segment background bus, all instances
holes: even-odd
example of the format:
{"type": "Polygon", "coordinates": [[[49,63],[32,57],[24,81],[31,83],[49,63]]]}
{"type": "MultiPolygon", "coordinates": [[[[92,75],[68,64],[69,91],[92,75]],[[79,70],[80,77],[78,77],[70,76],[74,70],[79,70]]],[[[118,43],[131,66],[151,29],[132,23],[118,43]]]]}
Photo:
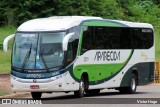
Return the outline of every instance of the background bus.
{"type": "Polygon", "coordinates": [[[155,50],[154,44],[153,29],[152,25],[144,23],[136,23],[123,21],[113,20],[108,20],[98,17],[76,16],[64,16],[60,17],[53,17],[37,19],[31,20],[24,23],[18,28],[16,33],[13,47],[12,58],[11,83],[13,91],[24,91],[31,92],[33,99],[40,99],[43,92],[70,92],[74,91],[74,94],[78,97],[83,97],[84,93],[91,94],[98,94],[101,89],[108,88],[113,88],[118,90],[123,93],[135,93],[137,85],[142,85],[150,83],[153,81],[154,69],[155,50]]]}

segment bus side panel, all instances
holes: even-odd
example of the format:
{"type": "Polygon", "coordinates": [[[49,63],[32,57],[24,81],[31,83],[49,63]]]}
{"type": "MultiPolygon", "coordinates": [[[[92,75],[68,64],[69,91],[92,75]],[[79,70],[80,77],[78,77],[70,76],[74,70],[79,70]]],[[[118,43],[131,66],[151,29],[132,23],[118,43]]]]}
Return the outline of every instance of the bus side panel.
{"type": "Polygon", "coordinates": [[[125,87],[130,85],[131,78],[132,72],[135,72],[135,70],[138,74],[138,85],[143,85],[148,84],[153,82],[154,72],[154,62],[145,62],[143,63],[139,63],[134,65],[127,71],[122,80],[120,87],[125,87]]]}
{"type": "Polygon", "coordinates": [[[149,67],[149,72],[150,82],[154,82],[154,65],[155,63],[154,62],[150,62],[149,67]]]}

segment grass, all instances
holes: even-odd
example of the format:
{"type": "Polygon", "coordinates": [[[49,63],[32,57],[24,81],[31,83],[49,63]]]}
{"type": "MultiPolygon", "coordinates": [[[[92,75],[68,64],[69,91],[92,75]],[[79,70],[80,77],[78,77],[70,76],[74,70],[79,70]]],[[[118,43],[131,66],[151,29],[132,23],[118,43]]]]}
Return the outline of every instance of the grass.
{"type": "MultiPolygon", "coordinates": [[[[3,26],[1,27],[0,28],[0,48],[2,49],[4,38],[5,40],[5,37],[10,35],[16,32],[16,28],[12,26],[3,26]]],[[[13,39],[9,44],[9,47],[10,49],[13,42],[13,39]]]]}
{"type": "Polygon", "coordinates": [[[2,26],[4,27],[0,27],[0,74],[9,73],[10,72],[10,68],[11,56],[11,49],[13,41],[13,39],[10,43],[9,41],[9,47],[8,45],[9,49],[7,53],[6,53],[2,51],[3,41],[5,38],[6,37],[16,32],[16,28],[12,26],[2,26]]]}
{"type": "Polygon", "coordinates": [[[7,53],[0,51],[0,74],[9,73],[11,69],[11,50],[7,50],[9,51],[7,53]]]}
{"type": "MultiPolygon", "coordinates": [[[[1,48],[0,53],[0,74],[9,73],[11,69],[10,68],[11,64],[10,66],[11,60],[11,54],[12,40],[9,44],[9,49],[7,53],[4,53],[1,48]]],[[[9,35],[15,33],[16,29],[15,27],[9,26],[10,27],[5,26],[4,27],[0,27],[0,46],[2,46],[4,38],[9,35]]],[[[156,61],[160,60],[160,28],[155,28],[155,47],[156,61]]]]}
{"type": "Polygon", "coordinates": [[[155,28],[155,51],[156,61],[159,61],[160,59],[160,28],[155,28]]]}
{"type": "Polygon", "coordinates": [[[9,93],[5,90],[0,90],[0,96],[8,94],[9,93]]]}

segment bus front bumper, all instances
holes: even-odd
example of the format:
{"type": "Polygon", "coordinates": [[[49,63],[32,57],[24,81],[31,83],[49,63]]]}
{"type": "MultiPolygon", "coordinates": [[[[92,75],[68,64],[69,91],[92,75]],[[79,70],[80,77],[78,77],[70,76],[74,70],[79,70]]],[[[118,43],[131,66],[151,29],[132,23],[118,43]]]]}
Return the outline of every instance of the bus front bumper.
{"type": "Polygon", "coordinates": [[[45,79],[23,79],[12,76],[11,77],[11,87],[13,91],[18,92],[58,92],[56,91],[61,92],[66,91],[64,82],[64,78],[60,78],[60,77],[55,79],[51,78],[45,79]]]}

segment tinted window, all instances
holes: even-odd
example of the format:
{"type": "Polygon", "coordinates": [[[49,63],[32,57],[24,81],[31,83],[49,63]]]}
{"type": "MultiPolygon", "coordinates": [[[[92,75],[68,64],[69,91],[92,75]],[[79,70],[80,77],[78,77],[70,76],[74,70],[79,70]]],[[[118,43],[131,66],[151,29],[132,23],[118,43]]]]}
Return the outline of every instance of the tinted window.
{"type": "Polygon", "coordinates": [[[73,41],[68,43],[67,55],[66,59],[67,57],[66,62],[66,66],[70,64],[76,57],[78,44],[78,39],[76,39],[73,41]]]}
{"type": "Polygon", "coordinates": [[[91,48],[96,49],[109,49],[113,48],[114,49],[118,49],[119,47],[120,41],[119,32],[120,30],[116,28],[108,29],[105,27],[95,27],[94,30],[94,38],[93,47],[91,48]]]}
{"type": "Polygon", "coordinates": [[[133,31],[132,35],[133,39],[132,40],[132,48],[135,49],[146,49],[150,48],[153,44],[153,34],[151,29],[140,29],[134,28],[136,29],[132,29],[132,33],[133,31]]]}
{"type": "Polygon", "coordinates": [[[83,33],[82,45],[82,49],[81,53],[83,54],[85,52],[92,49],[149,49],[152,45],[153,47],[153,33],[152,29],[146,28],[132,28],[114,27],[86,27],[85,25],[83,33]]]}
{"type": "Polygon", "coordinates": [[[84,29],[83,36],[82,45],[82,49],[81,53],[83,53],[91,49],[93,49],[93,42],[92,44],[93,41],[94,31],[93,27],[85,27],[84,29]]]}

